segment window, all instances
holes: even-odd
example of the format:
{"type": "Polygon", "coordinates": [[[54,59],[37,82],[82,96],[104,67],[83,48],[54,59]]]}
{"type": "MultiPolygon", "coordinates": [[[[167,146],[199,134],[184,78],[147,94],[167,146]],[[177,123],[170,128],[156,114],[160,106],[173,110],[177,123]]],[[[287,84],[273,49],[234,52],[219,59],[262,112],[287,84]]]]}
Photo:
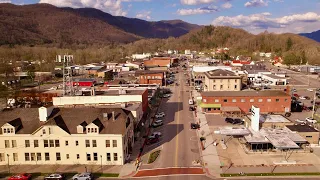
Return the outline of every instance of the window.
{"type": "Polygon", "coordinates": [[[5,161],[5,157],[4,153],[0,153],[0,161],[5,161]]]}
{"type": "Polygon", "coordinates": [[[118,156],[117,153],[114,153],[114,161],[117,161],[118,160],[118,156]]]}
{"type": "Polygon", "coordinates": [[[29,153],[25,153],[25,161],[30,161],[30,157],[29,153]]]}
{"type": "Polygon", "coordinates": [[[219,102],[219,99],[215,99],[215,102],[219,102]]]}
{"type": "Polygon", "coordinates": [[[208,108],[207,111],[211,111],[211,108],[208,108]]]}
{"type": "Polygon", "coordinates": [[[287,99],[284,99],[285,102],[287,102],[287,99]]]}
{"type": "Polygon", "coordinates": [[[46,161],[50,161],[50,157],[49,153],[45,153],[45,159],[46,161]]]}
{"type": "Polygon", "coordinates": [[[35,153],[31,153],[31,161],[36,161],[36,154],[35,153]]]}
{"type": "Polygon", "coordinates": [[[234,89],[237,89],[237,85],[234,85],[234,89]]]}
{"type": "Polygon", "coordinates": [[[3,130],[3,133],[7,133],[7,131],[5,127],[3,130]]]}
{"type": "Polygon", "coordinates": [[[30,147],[30,141],[29,140],[25,140],[25,147],[30,147]]]}
{"type": "Polygon", "coordinates": [[[80,155],[79,154],[76,155],[78,160],[79,158],[80,160],[80,155]]]}
{"type": "Polygon", "coordinates": [[[241,102],[245,102],[245,99],[241,99],[241,102]]]}
{"type": "Polygon", "coordinates": [[[5,140],[5,148],[10,148],[9,140],[5,140]]]}
{"type": "Polygon", "coordinates": [[[65,141],[65,146],[68,146],[68,141],[65,141]]]}
{"type": "Polygon", "coordinates": [[[49,140],[50,147],[54,147],[54,140],[49,140]]]}
{"type": "Polygon", "coordinates": [[[215,83],[215,80],[213,80],[213,83],[215,83]]]}
{"type": "Polygon", "coordinates": [[[15,147],[17,147],[17,144],[16,140],[12,140],[12,145],[13,149],[15,147]]]}
{"type": "Polygon", "coordinates": [[[41,153],[37,153],[37,161],[41,161],[42,160],[41,155],[41,153]]]}
{"type": "Polygon", "coordinates": [[[223,85],[220,85],[220,90],[223,89],[223,85]]]}
{"type": "Polygon", "coordinates": [[[107,153],[107,161],[111,161],[111,154],[109,153],[107,153]]]}
{"type": "Polygon", "coordinates": [[[48,131],[50,135],[51,133],[51,128],[49,126],[48,131]]]}
{"type": "Polygon", "coordinates": [[[38,140],[34,140],[34,147],[39,147],[39,145],[38,140]]]}
{"type": "Polygon", "coordinates": [[[263,99],[258,99],[258,102],[263,102],[263,99]]]}
{"type": "Polygon", "coordinates": [[[44,140],[44,147],[49,147],[48,142],[48,140],[44,140]]]}
{"type": "Polygon", "coordinates": [[[94,132],[97,133],[98,132],[97,128],[94,128],[94,132]]]}
{"type": "Polygon", "coordinates": [[[281,100],[277,99],[276,98],[276,102],[279,102],[281,100]]]}
{"type": "Polygon", "coordinates": [[[59,161],[61,160],[61,157],[59,152],[57,152],[56,155],[56,160],[59,161]]]}
{"type": "Polygon", "coordinates": [[[228,102],[228,100],[226,99],[222,100],[225,102],[228,102]]]}
{"type": "Polygon", "coordinates": [[[90,141],[89,140],[85,140],[86,147],[90,147],[90,141]]]}
{"type": "Polygon", "coordinates": [[[232,102],[237,102],[237,100],[236,99],[232,99],[232,102]]]}
{"type": "Polygon", "coordinates": [[[267,99],[267,102],[271,102],[271,99],[267,99]]]}
{"type": "Polygon", "coordinates": [[[306,136],[306,138],[312,138],[312,136],[306,136]]]}
{"type": "Polygon", "coordinates": [[[97,153],[93,153],[93,159],[94,161],[98,161],[98,154],[97,153]]]}
{"type": "Polygon", "coordinates": [[[216,85],[213,85],[213,90],[216,90],[216,85]]]}
{"type": "Polygon", "coordinates": [[[55,147],[60,147],[60,145],[59,140],[55,140],[55,147]]]}
{"type": "Polygon", "coordinates": [[[106,147],[110,147],[110,140],[106,140],[106,147]]]}
{"type": "Polygon", "coordinates": [[[13,153],[13,161],[18,161],[18,154],[17,153],[13,153]]]}
{"type": "Polygon", "coordinates": [[[69,159],[69,154],[66,154],[66,159],[69,159]]]}
{"type": "Polygon", "coordinates": [[[254,99],[250,99],[250,102],[254,102],[254,99]]]}
{"type": "Polygon", "coordinates": [[[206,102],[206,99],[203,99],[203,102],[206,102]]]}
{"type": "Polygon", "coordinates": [[[43,134],[46,134],[46,130],[44,128],[42,131],[43,134]]]}
{"type": "Polygon", "coordinates": [[[78,141],[75,141],[76,146],[80,145],[79,144],[78,141]]]}
{"type": "Polygon", "coordinates": [[[97,143],[96,140],[92,140],[92,147],[97,147],[97,143]]]}
{"type": "Polygon", "coordinates": [[[91,161],[91,154],[87,153],[87,161],[91,161]]]}
{"type": "Polygon", "coordinates": [[[117,147],[117,140],[113,140],[113,147],[117,147]]]}
{"type": "Polygon", "coordinates": [[[237,83],[237,79],[235,79],[235,83],[237,83]]]}

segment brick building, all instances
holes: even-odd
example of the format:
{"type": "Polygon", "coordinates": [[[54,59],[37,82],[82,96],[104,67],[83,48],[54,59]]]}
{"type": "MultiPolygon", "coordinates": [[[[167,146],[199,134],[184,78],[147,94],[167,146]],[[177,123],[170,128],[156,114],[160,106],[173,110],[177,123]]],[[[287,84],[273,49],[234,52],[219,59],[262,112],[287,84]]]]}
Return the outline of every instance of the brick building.
{"type": "Polygon", "coordinates": [[[155,57],[149,60],[144,60],[144,66],[147,67],[152,67],[156,66],[161,67],[168,67],[169,69],[170,65],[171,67],[172,61],[170,57],[155,57]]]}
{"type": "Polygon", "coordinates": [[[165,79],[165,71],[136,71],[136,77],[138,77],[139,84],[157,84],[161,86],[164,85],[165,79]]]}
{"type": "Polygon", "coordinates": [[[202,92],[202,98],[200,106],[204,112],[209,113],[223,113],[229,111],[238,111],[244,113],[248,113],[252,106],[252,105],[259,108],[261,113],[267,113],[271,112],[276,113],[281,113],[290,112],[291,104],[291,96],[287,92],[274,90],[270,90],[268,91],[214,91],[202,92]]]}

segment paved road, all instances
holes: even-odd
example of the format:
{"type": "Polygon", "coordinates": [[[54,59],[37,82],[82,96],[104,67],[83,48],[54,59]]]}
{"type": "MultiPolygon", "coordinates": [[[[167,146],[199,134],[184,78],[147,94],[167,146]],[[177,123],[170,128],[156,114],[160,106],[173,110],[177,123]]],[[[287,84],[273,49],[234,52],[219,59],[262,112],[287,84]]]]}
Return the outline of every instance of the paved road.
{"type": "Polygon", "coordinates": [[[168,99],[163,99],[160,107],[158,111],[164,111],[166,115],[164,119],[164,126],[154,129],[154,131],[161,131],[163,134],[159,144],[149,145],[151,146],[146,147],[146,151],[159,147],[162,148],[161,154],[160,155],[156,162],[151,165],[143,164],[140,169],[153,169],[158,168],[181,167],[192,167],[192,161],[200,158],[198,145],[196,136],[196,132],[190,129],[190,123],[193,119],[192,112],[189,111],[189,107],[188,103],[189,97],[189,87],[185,85],[185,79],[183,73],[178,73],[180,74],[176,74],[176,78],[179,85],[172,88],[173,95],[168,99]]]}

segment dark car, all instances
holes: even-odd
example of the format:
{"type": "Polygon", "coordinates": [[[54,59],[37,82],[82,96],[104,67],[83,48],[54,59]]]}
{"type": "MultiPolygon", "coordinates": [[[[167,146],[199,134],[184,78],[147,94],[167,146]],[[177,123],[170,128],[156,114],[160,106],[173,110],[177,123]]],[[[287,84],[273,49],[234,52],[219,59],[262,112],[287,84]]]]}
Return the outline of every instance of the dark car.
{"type": "Polygon", "coordinates": [[[191,106],[189,107],[189,111],[195,111],[195,107],[191,106]]]}
{"type": "Polygon", "coordinates": [[[196,129],[200,128],[200,125],[195,123],[191,123],[191,129],[196,129]]]}
{"type": "Polygon", "coordinates": [[[225,122],[229,123],[233,123],[234,121],[234,119],[232,118],[225,118],[225,122]]]}
{"type": "Polygon", "coordinates": [[[145,143],[148,145],[153,144],[159,142],[159,138],[157,137],[153,137],[155,138],[148,138],[147,142],[145,143]]]}
{"type": "Polygon", "coordinates": [[[244,124],[244,121],[241,119],[238,118],[234,119],[234,120],[232,124],[240,124],[240,125],[244,124]]]}

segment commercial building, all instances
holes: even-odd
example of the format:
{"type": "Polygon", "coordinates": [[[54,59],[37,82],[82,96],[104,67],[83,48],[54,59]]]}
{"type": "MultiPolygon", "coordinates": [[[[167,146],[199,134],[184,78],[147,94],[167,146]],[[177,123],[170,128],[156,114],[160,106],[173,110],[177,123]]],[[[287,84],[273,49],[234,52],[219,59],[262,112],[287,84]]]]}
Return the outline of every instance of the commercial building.
{"type": "Polygon", "coordinates": [[[149,71],[151,70],[140,70],[135,72],[137,79],[138,77],[139,83],[140,84],[156,84],[162,86],[164,85],[165,81],[165,71],[157,70],[149,71]]]}
{"type": "Polygon", "coordinates": [[[171,67],[172,63],[172,61],[170,57],[153,57],[152,59],[148,60],[144,60],[144,66],[147,67],[169,67],[167,68],[171,67]]]}
{"type": "Polygon", "coordinates": [[[231,71],[219,69],[215,70],[214,70],[207,72],[205,72],[205,77],[204,90],[207,91],[240,91],[241,89],[242,82],[241,81],[241,77],[233,72],[231,71]]]}
{"type": "Polygon", "coordinates": [[[313,127],[306,124],[295,124],[291,125],[287,125],[286,127],[292,131],[299,134],[299,135],[303,137],[312,145],[319,145],[319,131],[313,127]]]}
{"type": "Polygon", "coordinates": [[[208,91],[201,94],[202,98],[200,104],[200,108],[201,106],[203,112],[210,113],[223,113],[232,111],[237,112],[245,113],[246,114],[250,112],[251,106],[259,107],[262,113],[281,113],[290,112],[291,104],[291,97],[289,93],[283,91],[273,90],[267,91],[208,91]]]}
{"type": "Polygon", "coordinates": [[[82,164],[93,165],[123,165],[134,144],[133,135],[133,116],[131,112],[120,108],[68,108],[43,107],[39,108],[24,108],[8,109],[0,112],[0,124],[1,128],[0,141],[0,165],[42,165],[40,164],[51,165],[59,164],[66,165],[82,164]]]}

